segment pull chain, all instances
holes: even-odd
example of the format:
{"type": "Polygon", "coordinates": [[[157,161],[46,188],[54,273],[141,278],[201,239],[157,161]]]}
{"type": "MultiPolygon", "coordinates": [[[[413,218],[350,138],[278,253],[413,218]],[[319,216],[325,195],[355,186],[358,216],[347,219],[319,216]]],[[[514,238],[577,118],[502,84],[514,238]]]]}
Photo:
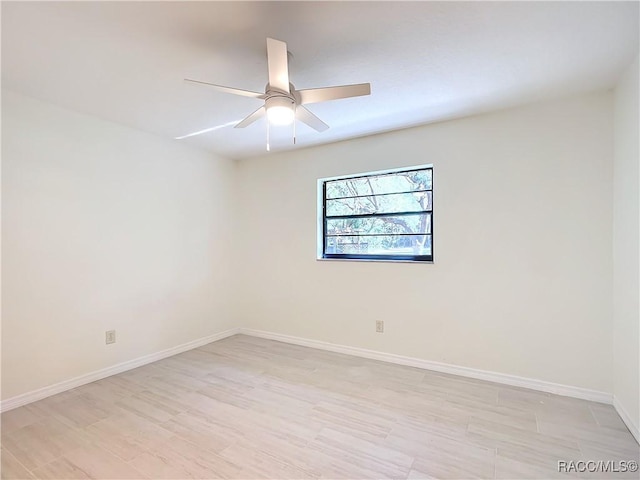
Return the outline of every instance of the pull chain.
{"type": "Polygon", "coordinates": [[[270,123],[268,119],[267,120],[267,143],[266,147],[267,151],[270,151],[270,123]]]}

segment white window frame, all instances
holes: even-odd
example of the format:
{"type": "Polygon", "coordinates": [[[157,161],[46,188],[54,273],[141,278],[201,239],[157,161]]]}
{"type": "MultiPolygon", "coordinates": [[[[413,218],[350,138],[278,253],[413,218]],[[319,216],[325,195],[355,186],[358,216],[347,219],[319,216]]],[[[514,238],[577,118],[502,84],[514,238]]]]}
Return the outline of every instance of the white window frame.
{"type": "Polygon", "coordinates": [[[324,255],[324,200],[324,183],[330,181],[348,179],[356,177],[362,177],[403,172],[412,170],[427,169],[432,169],[432,201],[435,202],[435,191],[433,179],[433,164],[420,164],[400,167],[389,169],[354,173],[336,176],[321,178],[317,180],[317,222],[316,251],[316,259],[320,261],[350,261],[412,263],[419,264],[430,264],[434,263],[433,241],[434,237],[433,229],[434,225],[433,208],[431,212],[432,217],[431,224],[431,260],[424,260],[384,258],[369,258],[365,259],[359,258],[326,258],[324,255]]]}

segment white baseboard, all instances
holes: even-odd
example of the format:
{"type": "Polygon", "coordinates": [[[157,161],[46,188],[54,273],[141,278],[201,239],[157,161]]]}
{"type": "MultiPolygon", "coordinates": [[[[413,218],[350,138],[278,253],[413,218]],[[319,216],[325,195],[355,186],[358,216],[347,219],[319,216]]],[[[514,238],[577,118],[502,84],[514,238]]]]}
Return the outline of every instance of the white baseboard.
{"type": "Polygon", "coordinates": [[[640,445],[640,429],[638,425],[636,425],[627,411],[619,401],[617,397],[613,396],[613,405],[615,409],[631,433],[640,445]]]}
{"type": "Polygon", "coordinates": [[[329,343],[322,341],[245,328],[234,328],[223,332],[198,339],[193,341],[96,371],[13,397],[0,402],[0,412],[4,412],[89,383],[163,359],[201,346],[239,333],[262,338],[334,352],[435,371],[556,394],[609,404],[614,404],[617,411],[634,436],[638,439],[638,427],[634,425],[626,411],[609,393],[495,372],[476,369],[355,347],[329,343]]]}
{"type": "Polygon", "coordinates": [[[16,396],[7,399],[0,402],[0,412],[4,412],[42,399],[92,382],[160,360],[239,333],[240,328],[234,328],[229,330],[191,341],[165,350],[140,357],[99,370],[51,385],[16,396]]]}
{"type": "Polygon", "coordinates": [[[410,366],[434,371],[493,382],[513,386],[525,388],[607,404],[613,404],[612,394],[604,392],[512,375],[437,362],[361,348],[335,344],[321,341],[257,330],[245,328],[240,328],[239,333],[272,340],[371,359],[402,365],[410,366]]]}

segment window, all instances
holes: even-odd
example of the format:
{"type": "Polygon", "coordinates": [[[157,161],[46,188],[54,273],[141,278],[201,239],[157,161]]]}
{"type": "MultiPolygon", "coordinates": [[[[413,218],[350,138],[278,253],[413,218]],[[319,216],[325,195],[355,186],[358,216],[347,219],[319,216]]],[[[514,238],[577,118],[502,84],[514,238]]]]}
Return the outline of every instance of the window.
{"type": "Polygon", "coordinates": [[[388,260],[403,261],[433,261],[433,225],[432,166],[363,174],[355,176],[319,180],[319,194],[322,200],[321,230],[323,235],[319,240],[319,258],[332,259],[388,260]]]}

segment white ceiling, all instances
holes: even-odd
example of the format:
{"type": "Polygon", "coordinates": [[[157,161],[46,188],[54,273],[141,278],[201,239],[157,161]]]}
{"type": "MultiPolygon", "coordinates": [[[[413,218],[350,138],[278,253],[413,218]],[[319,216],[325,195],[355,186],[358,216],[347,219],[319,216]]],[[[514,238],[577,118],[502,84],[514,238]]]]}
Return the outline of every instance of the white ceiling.
{"type": "MultiPolygon", "coordinates": [[[[583,92],[611,87],[638,51],[638,2],[629,2],[254,2],[2,2],[2,87],[82,112],[170,138],[239,120],[260,106],[260,100],[229,95],[183,82],[185,77],[262,92],[267,81],[266,36],[286,41],[293,56],[290,66],[291,82],[299,89],[370,81],[373,95],[312,105],[308,108],[332,127],[322,134],[298,124],[298,147],[319,144],[583,92]]],[[[234,159],[265,154],[266,123],[264,119],[243,130],[227,127],[182,141],[234,159]]],[[[280,129],[274,149],[288,149],[287,131],[280,129]]]]}

